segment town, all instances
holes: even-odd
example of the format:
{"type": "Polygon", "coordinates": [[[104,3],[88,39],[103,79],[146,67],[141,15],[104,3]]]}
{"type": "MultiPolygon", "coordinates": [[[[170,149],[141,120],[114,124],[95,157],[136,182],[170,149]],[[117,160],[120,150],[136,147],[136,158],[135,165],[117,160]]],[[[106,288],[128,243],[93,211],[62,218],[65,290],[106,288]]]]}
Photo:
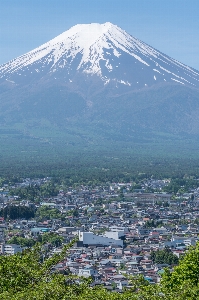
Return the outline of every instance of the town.
{"type": "Polygon", "coordinates": [[[108,183],[96,186],[81,185],[74,187],[63,187],[58,185],[56,190],[52,184],[52,178],[33,179],[27,178],[20,182],[10,183],[1,182],[0,195],[0,255],[14,255],[28,247],[32,247],[37,242],[43,242],[45,249],[44,258],[61,252],[63,246],[76,238],[76,241],[64,260],[53,267],[54,271],[64,274],[72,274],[81,277],[91,277],[93,280],[91,286],[102,285],[108,290],[121,291],[129,286],[128,276],[141,275],[152,284],[160,282],[165,266],[172,270],[190,246],[195,245],[198,240],[199,228],[199,181],[195,178],[190,181],[195,183],[189,187],[182,186],[174,192],[168,192],[171,188],[171,179],[142,179],[138,182],[122,183],[108,183]],[[32,196],[26,196],[23,191],[38,191],[32,196]],[[53,196],[49,193],[47,187],[51,187],[53,196]]]}

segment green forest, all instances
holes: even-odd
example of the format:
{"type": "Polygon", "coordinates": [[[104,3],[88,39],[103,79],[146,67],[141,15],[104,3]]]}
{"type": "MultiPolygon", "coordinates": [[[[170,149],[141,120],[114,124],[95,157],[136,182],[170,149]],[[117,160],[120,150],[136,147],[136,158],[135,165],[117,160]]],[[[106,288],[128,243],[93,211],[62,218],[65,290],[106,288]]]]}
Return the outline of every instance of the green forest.
{"type": "MultiPolygon", "coordinates": [[[[14,161],[10,160],[2,162],[0,168],[0,187],[2,183],[15,182],[20,182],[20,179],[28,177],[35,178],[51,177],[55,183],[60,182],[67,186],[71,186],[74,184],[81,184],[96,185],[100,183],[113,182],[129,182],[137,179],[148,178],[152,177],[160,179],[167,178],[171,178],[174,180],[171,185],[167,188],[166,192],[175,192],[177,188],[184,184],[179,181],[186,177],[190,177],[199,178],[199,166],[197,158],[151,157],[149,155],[145,156],[140,155],[126,154],[116,152],[108,153],[85,153],[74,153],[56,160],[50,158],[37,163],[37,159],[24,161],[16,160],[14,161]]],[[[53,186],[48,185],[40,187],[32,187],[24,188],[24,190],[17,191],[17,193],[22,199],[25,194],[31,199],[35,198],[37,196],[44,196],[55,195],[57,191],[53,186]]],[[[187,187],[194,182],[190,182],[185,184],[187,187]]]]}
{"type": "Polygon", "coordinates": [[[185,174],[199,176],[198,151],[198,140],[163,136],[159,139],[151,139],[146,135],[144,142],[139,141],[139,133],[135,142],[130,141],[124,134],[124,140],[117,141],[113,140],[110,132],[106,138],[102,137],[99,141],[98,135],[93,131],[93,139],[88,139],[87,134],[75,131],[70,133],[70,138],[58,130],[38,135],[36,131],[32,137],[26,137],[12,130],[0,131],[0,142],[1,146],[0,153],[1,162],[0,167],[0,177],[22,177],[41,178],[46,176],[64,178],[68,182],[88,182],[94,179],[100,182],[111,181],[126,181],[139,174],[153,175],[157,178],[164,177],[180,177],[185,174]],[[71,142],[71,137],[75,140],[71,142]]]}

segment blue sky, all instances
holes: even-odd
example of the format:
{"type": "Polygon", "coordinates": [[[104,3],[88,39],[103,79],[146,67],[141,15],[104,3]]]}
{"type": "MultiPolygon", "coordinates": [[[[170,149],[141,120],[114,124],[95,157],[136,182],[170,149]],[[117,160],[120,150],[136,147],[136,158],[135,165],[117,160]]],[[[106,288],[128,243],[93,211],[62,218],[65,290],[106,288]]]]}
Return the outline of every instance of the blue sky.
{"type": "Polygon", "coordinates": [[[175,59],[192,67],[199,70],[199,0],[94,0],[0,0],[0,65],[35,48],[67,30],[72,26],[81,23],[93,23],[91,22],[103,23],[109,21],[119,26],[130,34],[138,38],[175,59]]]}

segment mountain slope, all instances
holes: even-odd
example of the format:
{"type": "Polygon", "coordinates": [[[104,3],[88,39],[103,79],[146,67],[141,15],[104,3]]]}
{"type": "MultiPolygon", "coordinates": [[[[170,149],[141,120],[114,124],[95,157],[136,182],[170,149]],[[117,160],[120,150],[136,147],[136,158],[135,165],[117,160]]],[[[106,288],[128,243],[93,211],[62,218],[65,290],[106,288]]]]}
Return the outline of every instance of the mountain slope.
{"type": "Polygon", "coordinates": [[[47,139],[42,135],[45,129],[49,138],[53,132],[68,133],[67,143],[80,144],[99,144],[101,140],[105,144],[124,141],[134,144],[138,140],[142,142],[166,141],[189,136],[199,137],[199,72],[173,59],[130,35],[120,28],[110,23],[103,24],[89,24],[77,25],[50,41],[39,47],[5,64],[0,67],[0,124],[2,128],[14,128],[20,131],[22,137],[24,133],[29,138],[47,139]]]}
{"type": "MultiPolygon", "coordinates": [[[[100,79],[102,86],[112,85],[118,89],[123,88],[122,92],[131,90],[135,90],[167,82],[177,83],[188,86],[199,87],[199,72],[182,64],[133,37],[117,26],[110,23],[98,24],[78,24],[77,25],[41,46],[5,64],[0,67],[0,83],[7,83],[12,86],[19,85],[23,85],[32,82],[53,82],[58,81],[72,89],[77,89],[77,85],[81,85],[82,75],[85,75],[82,80],[87,81],[89,86],[91,81],[100,79]]],[[[90,96],[88,92],[84,94],[90,96]]]]}

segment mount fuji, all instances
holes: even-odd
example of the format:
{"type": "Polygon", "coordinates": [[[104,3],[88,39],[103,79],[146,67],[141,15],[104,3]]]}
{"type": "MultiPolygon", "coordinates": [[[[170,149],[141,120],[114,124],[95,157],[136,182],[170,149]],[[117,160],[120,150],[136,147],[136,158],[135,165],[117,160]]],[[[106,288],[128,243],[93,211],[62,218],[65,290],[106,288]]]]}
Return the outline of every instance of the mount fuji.
{"type": "Polygon", "coordinates": [[[158,51],[141,41],[133,37],[117,26],[107,22],[104,24],[87,24],[77,25],[41,46],[5,64],[0,67],[0,83],[7,81],[12,86],[16,86],[43,80],[60,81],[69,87],[73,82],[78,83],[78,79],[83,75],[85,81],[89,80],[89,85],[92,77],[101,81],[102,86],[113,85],[116,89],[125,86],[127,91],[132,90],[138,90],[146,87],[150,87],[162,83],[177,83],[188,86],[199,87],[199,72],[176,61],[158,51]]]}
{"type": "Polygon", "coordinates": [[[48,42],[35,49],[0,66],[0,124],[2,128],[17,128],[18,132],[36,138],[44,138],[40,129],[52,132],[54,127],[60,132],[70,132],[69,143],[73,143],[70,139],[77,137],[74,143],[78,143],[78,138],[90,143],[101,140],[125,140],[133,142],[137,139],[146,141],[152,137],[167,136],[174,139],[178,136],[199,136],[199,71],[185,65],[166,55],[127,33],[117,26],[108,22],[103,24],[82,24],[76,25],[48,42]]]}

